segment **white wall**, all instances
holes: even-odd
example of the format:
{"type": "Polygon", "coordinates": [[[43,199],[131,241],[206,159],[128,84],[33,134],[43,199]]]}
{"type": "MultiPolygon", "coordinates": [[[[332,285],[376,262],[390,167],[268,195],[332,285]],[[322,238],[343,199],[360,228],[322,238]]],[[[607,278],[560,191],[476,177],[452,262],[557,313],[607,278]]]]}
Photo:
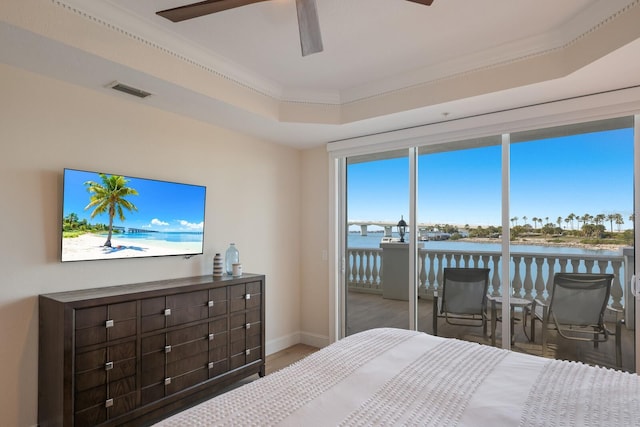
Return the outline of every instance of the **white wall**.
{"type": "MultiPolygon", "coordinates": [[[[267,354],[296,342],[301,337],[301,263],[299,231],[301,227],[301,153],[297,150],[263,141],[148,107],[124,96],[99,93],[0,65],[0,264],[0,375],[3,385],[0,389],[1,424],[8,426],[29,426],[37,423],[38,294],[211,273],[214,252],[224,252],[230,241],[237,243],[245,272],[265,273],[267,278],[266,307],[267,354]],[[60,242],[62,171],[64,167],[108,172],[203,185],[207,187],[205,255],[191,258],[171,257],[67,263],[60,263],[60,242]]],[[[324,325],[318,328],[309,326],[314,333],[325,334],[324,325]]],[[[323,317],[314,306],[314,319],[323,317]]]]}

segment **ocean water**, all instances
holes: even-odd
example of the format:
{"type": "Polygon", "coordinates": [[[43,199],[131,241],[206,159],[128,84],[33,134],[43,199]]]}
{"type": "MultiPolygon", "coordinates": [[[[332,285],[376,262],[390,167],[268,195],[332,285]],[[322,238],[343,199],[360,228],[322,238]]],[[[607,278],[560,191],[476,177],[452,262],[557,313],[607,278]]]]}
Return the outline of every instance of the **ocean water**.
{"type": "MultiPolygon", "coordinates": [[[[174,243],[197,242],[202,242],[203,238],[203,232],[154,232],[152,233],[114,233],[112,237],[114,239],[139,240],[165,242],[174,243]]],[[[107,236],[107,233],[102,233],[101,235],[107,236]]]]}
{"type": "MultiPolygon", "coordinates": [[[[565,254],[609,255],[615,255],[621,253],[615,250],[595,249],[591,249],[574,247],[545,246],[541,245],[511,244],[511,251],[515,252],[565,254]]],[[[426,241],[419,243],[424,244],[424,249],[452,250],[469,251],[469,252],[480,251],[501,251],[501,241],[497,238],[495,243],[476,242],[460,240],[426,241]]],[[[370,233],[366,236],[362,236],[357,232],[348,234],[347,244],[349,248],[379,248],[383,233],[370,233]]],[[[394,231],[393,237],[400,237],[394,231]]]]}

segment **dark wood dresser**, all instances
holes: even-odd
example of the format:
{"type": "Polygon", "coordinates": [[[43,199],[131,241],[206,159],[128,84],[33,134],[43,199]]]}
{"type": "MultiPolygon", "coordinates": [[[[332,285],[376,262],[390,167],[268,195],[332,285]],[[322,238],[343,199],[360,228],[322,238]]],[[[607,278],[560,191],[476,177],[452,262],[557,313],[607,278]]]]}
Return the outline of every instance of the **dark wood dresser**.
{"type": "Polygon", "coordinates": [[[39,300],[39,369],[38,420],[40,426],[146,425],[205,399],[223,387],[255,373],[264,376],[265,362],[264,295],[266,278],[262,275],[245,274],[239,277],[222,277],[202,276],[40,295],[39,300]]]}

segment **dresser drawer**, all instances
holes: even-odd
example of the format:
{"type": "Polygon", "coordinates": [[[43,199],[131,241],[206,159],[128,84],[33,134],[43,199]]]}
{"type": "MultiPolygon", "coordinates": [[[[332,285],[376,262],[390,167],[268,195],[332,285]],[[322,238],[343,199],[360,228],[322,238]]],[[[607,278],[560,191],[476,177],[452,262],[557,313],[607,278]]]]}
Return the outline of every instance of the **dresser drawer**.
{"type": "Polygon", "coordinates": [[[234,312],[241,311],[247,309],[257,308],[261,307],[262,289],[261,282],[251,282],[244,284],[234,285],[229,287],[229,311],[233,313],[234,312]]]}
{"type": "Polygon", "coordinates": [[[231,356],[230,361],[229,369],[235,369],[243,366],[255,361],[261,360],[261,348],[258,348],[252,349],[247,349],[240,353],[231,356]]]}
{"type": "Polygon", "coordinates": [[[102,343],[112,340],[135,336],[137,332],[137,306],[135,301],[130,302],[79,309],[75,310],[74,314],[75,330],[75,346],[78,347],[102,343]]]}
{"type": "Polygon", "coordinates": [[[105,402],[110,398],[118,398],[130,394],[136,390],[136,384],[135,377],[129,376],[109,383],[108,392],[107,391],[107,387],[103,386],[76,393],[75,404],[76,413],[94,406],[105,406],[105,402]]]}
{"type": "Polygon", "coordinates": [[[167,327],[179,325],[193,321],[206,319],[209,315],[209,294],[207,290],[167,296],[167,306],[171,311],[171,315],[167,317],[167,327]]]}
{"type": "Polygon", "coordinates": [[[124,360],[123,361],[113,362],[113,368],[106,370],[104,365],[100,366],[99,368],[82,372],[76,375],[76,390],[79,392],[98,386],[104,386],[109,383],[129,376],[136,376],[136,358],[124,360]]]}
{"type": "Polygon", "coordinates": [[[99,386],[103,386],[111,381],[115,381],[128,376],[135,376],[136,372],[136,344],[134,340],[128,342],[106,347],[91,351],[76,353],[75,375],[76,391],[83,391],[99,386]]]}
{"type": "Polygon", "coordinates": [[[242,327],[246,327],[249,323],[249,329],[255,326],[258,331],[261,326],[261,314],[260,310],[253,310],[244,312],[232,314],[229,318],[229,327],[231,331],[242,327]]]}
{"type": "Polygon", "coordinates": [[[210,289],[209,292],[209,301],[211,301],[209,309],[209,317],[214,317],[221,316],[227,314],[228,310],[228,306],[227,287],[220,287],[222,288],[210,289]]]}
{"type": "Polygon", "coordinates": [[[110,419],[134,410],[137,406],[136,401],[136,393],[134,392],[126,395],[114,398],[108,403],[106,401],[84,410],[76,412],[74,416],[74,426],[78,427],[91,426],[91,427],[105,422],[110,419]]]}
{"type": "Polygon", "coordinates": [[[180,357],[173,357],[168,360],[167,367],[166,376],[172,378],[183,375],[195,370],[204,369],[207,367],[208,359],[208,349],[198,346],[189,345],[183,347],[181,352],[180,357]],[[187,351],[192,350],[193,352],[187,351]]]}
{"type": "Polygon", "coordinates": [[[192,371],[180,376],[171,378],[171,383],[166,386],[166,391],[167,395],[173,394],[192,386],[202,382],[208,379],[208,371],[205,365],[196,370],[192,371]]]}
{"type": "MultiPolygon", "coordinates": [[[[142,314],[141,327],[143,333],[183,324],[199,320],[208,319],[210,307],[209,291],[203,290],[161,297],[146,299],[141,302],[141,310],[142,314]]],[[[211,305],[215,307],[215,303],[211,305]]]]}
{"type": "Polygon", "coordinates": [[[226,345],[228,337],[228,320],[225,316],[225,318],[219,319],[215,321],[209,322],[209,333],[208,337],[209,343],[210,348],[217,346],[226,345]]]}
{"type": "Polygon", "coordinates": [[[204,323],[202,324],[169,332],[166,335],[166,344],[175,347],[188,342],[197,341],[204,341],[208,340],[209,323],[204,323]]]}

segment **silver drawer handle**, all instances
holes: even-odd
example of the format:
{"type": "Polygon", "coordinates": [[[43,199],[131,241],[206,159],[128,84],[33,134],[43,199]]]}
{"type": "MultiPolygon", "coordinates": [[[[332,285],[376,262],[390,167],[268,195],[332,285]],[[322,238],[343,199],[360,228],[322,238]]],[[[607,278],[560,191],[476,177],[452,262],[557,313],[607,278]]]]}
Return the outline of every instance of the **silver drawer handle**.
{"type": "Polygon", "coordinates": [[[246,295],[245,293],[245,298],[246,300],[250,300],[251,298],[251,294],[247,293],[246,295]]]}
{"type": "Polygon", "coordinates": [[[214,306],[214,302],[215,301],[211,300],[209,301],[208,301],[207,305],[209,306],[207,307],[212,307],[214,306]]]}
{"type": "Polygon", "coordinates": [[[247,349],[245,352],[246,355],[250,355],[250,349],[247,349]]]}
{"type": "Polygon", "coordinates": [[[106,320],[105,324],[105,328],[110,328],[114,326],[114,320],[106,320]]]}
{"type": "Polygon", "coordinates": [[[246,329],[250,329],[251,325],[250,323],[247,323],[245,326],[246,329]]]}
{"type": "Polygon", "coordinates": [[[171,310],[172,309],[168,308],[164,310],[164,316],[170,316],[171,314],[171,310]]]}
{"type": "Polygon", "coordinates": [[[171,383],[171,378],[165,378],[164,383],[164,385],[170,385],[171,383]]]}
{"type": "Polygon", "coordinates": [[[105,364],[105,370],[107,371],[112,370],[114,366],[113,361],[110,361],[105,364]]]}
{"type": "Polygon", "coordinates": [[[209,334],[208,336],[208,340],[211,341],[215,340],[214,339],[214,334],[209,334]]]}
{"type": "Polygon", "coordinates": [[[164,352],[166,353],[170,353],[172,349],[171,345],[168,345],[164,347],[164,352]]]}
{"type": "Polygon", "coordinates": [[[208,369],[212,369],[214,367],[214,363],[213,362],[209,362],[208,365],[208,369]]]}
{"type": "Polygon", "coordinates": [[[105,407],[107,408],[112,407],[114,403],[113,398],[112,398],[105,400],[105,407]]]}

